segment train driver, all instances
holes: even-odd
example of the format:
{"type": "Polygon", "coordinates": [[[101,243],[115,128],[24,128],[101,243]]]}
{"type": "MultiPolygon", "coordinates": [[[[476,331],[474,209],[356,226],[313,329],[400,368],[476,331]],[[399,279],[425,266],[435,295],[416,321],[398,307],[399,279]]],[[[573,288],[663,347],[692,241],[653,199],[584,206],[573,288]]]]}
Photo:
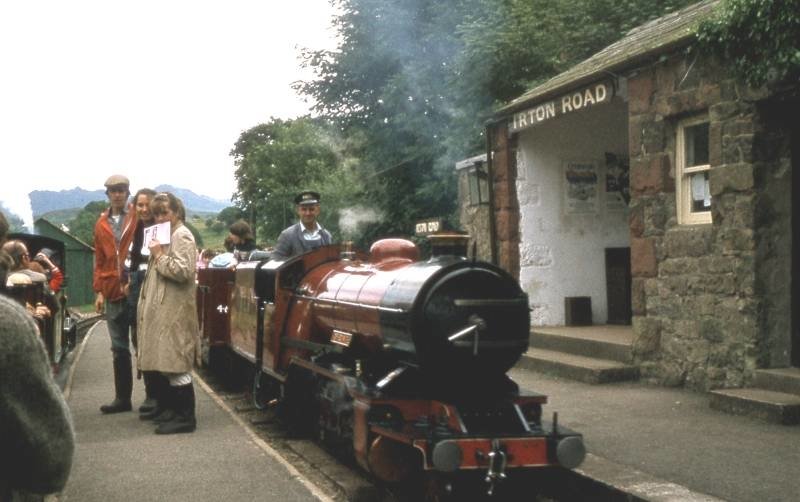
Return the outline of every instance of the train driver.
{"type": "Polygon", "coordinates": [[[331,234],[319,224],[317,220],[320,213],[320,193],[312,191],[304,191],[297,195],[294,200],[300,221],[282,231],[271,255],[272,260],[284,260],[325,245],[330,245],[332,241],[331,234]]]}

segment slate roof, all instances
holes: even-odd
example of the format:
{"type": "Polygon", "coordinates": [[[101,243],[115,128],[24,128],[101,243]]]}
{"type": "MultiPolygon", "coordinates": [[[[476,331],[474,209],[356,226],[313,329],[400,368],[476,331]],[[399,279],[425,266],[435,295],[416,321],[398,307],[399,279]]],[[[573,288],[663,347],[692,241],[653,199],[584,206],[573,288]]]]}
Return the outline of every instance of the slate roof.
{"type": "Polygon", "coordinates": [[[651,21],[632,29],[625,37],[607,47],[589,58],[518,97],[499,109],[494,115],[498,118],[516,112],[581,86],[598,80],[607,75],[612,75],[632,66],[679,47],[687,45],[693,40],[696,26],[711,15],[713,9],[719,4],[720,0],[705,0],[651,21]]]}

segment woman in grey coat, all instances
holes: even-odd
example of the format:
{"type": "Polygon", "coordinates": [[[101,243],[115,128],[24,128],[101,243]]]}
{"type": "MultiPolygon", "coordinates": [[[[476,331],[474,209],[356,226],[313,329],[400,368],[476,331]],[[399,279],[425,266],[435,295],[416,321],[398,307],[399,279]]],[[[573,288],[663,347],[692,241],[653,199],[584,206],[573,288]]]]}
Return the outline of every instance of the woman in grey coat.
{"type": "Polygon", "coordinates": [[[162,245],[158,239],[153,239],[147,244],[150,251],[150,260],[140,294],[137,312],[139,336],[139,366],[142,371],[157,371],[164,375],[169,383],[156,391],[159,411],[153,418],[158,424],[156,434],[168,434],[190,432],[196,429],[195,398],[191,372],[199,352],[199,329],[196,310],[196,286],[195,279],[197,252],[193,235],[185,225],[185,210],[181,201],[171,193],[162,193],[155,196],[151,203],[151,211],[157,223],[170,222],[170,243],[162,245]]]}
{"type": "Polygon", "coordinates": [[[74,449],[74,435],[69,411],[60,390],[54,382],[44,346],[31,316],[25,309],[3,294],[0,287],[0,500],[39,500],[43,498],[30,495],[57,492],[65,486],[71,468],[74,449]]]}

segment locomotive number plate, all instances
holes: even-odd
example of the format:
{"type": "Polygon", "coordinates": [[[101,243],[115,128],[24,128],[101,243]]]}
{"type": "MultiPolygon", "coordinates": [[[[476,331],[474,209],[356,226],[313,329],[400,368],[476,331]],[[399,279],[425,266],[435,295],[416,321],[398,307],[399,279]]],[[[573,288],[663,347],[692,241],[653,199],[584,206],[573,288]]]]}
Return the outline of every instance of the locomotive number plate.
{"type": "Polygon", "coordinates": [[[345,347],[349,347],[352,341],[352,335],[353,334],[337,330],[333,330],[330,340],[331,342],[345,347]]]}

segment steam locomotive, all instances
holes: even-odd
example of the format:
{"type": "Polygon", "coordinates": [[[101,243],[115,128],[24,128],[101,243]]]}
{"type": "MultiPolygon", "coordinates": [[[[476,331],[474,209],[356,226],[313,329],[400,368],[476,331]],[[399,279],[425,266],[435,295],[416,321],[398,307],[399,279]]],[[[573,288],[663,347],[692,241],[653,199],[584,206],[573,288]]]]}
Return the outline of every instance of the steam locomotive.
{"type": "Polygon", "coordinates": [[[386,483],[400,483],[420,473],[435,473],[441,479],[454,479],[466,473],[478,474],[489,495],[513,471],[554,466],[576,468],[586,455],[581,435],[562,426],[541,419],[545,395],[523,392],[506,374],[528,348],[530,318],[527,296],[509,274],[494,265],[465,257],[466,237],[459,235],[432,235],[432,258],[422,261],[416,244],[404,239],[383,239],[373,244],[368,255],[335,244],[283,261],[248,261],[230,269],[203,269],[199,271],[198,307],[208,359],[212,363],[228,350],[255,366],[254,395],[261,395],[260,402],[277,401],[289,427],[351,451],[359,465],[386,483]]]}

